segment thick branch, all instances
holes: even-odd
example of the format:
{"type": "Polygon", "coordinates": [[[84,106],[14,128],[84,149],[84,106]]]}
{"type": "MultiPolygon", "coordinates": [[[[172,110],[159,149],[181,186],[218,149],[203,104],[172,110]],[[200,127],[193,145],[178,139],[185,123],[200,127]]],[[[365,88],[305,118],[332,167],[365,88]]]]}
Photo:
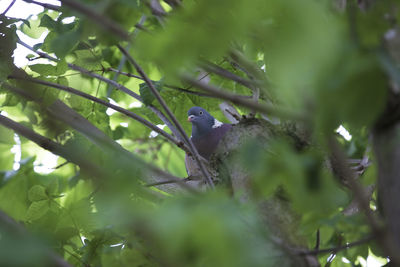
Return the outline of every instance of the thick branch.
{"type": "Polygon", "coordinates": [[[127,58],[130,63],[134,66],[136,70],[141,76],[145,81],[156,98],[172,121],[175,125],[178,130],[186,143],[188,144],[194,158],[206,180],[206,182],[211,186],[209,187],[214,188],[214,184],[212,180],[210,175],[202,162],[199,154],[197,150],[185,132],[183,128],[169,108],[168,106],[154,86],[152,82],[135,60],[134,60],[124,48],[118,45],[118,47],[121,51],[127,58]]]}
{"type": "Polygon", "coordinates": [[[264,103],[259,103],[252,100],[245,99],[241,96],[224,91],[212,85],[201,82],[185,74],[180,76],[183,80],[202,90],[212,94],[216,97],[226,100],[230,101],[235,104],[259,111],[260,112],[279,117],[284,118],[291,119],[299,121],[303,121],[307,118],[303,115],[281,107],[276,107],[272,105],[264,103]]]}
{"type": "Polygon", "coordinates": [[[16,133],[30,140],[46,150],[47,150],[66,159],[67,160],[76,164],[82,167],[90,170],[95,173],[95,176],[99,176],[101,173],[97,167],[74,151],[70,151],[65,148],[61,145],[45,137],[38,134],[31,129],[8,118],[0,114],[0,124],[12,130],[16,133]]]}

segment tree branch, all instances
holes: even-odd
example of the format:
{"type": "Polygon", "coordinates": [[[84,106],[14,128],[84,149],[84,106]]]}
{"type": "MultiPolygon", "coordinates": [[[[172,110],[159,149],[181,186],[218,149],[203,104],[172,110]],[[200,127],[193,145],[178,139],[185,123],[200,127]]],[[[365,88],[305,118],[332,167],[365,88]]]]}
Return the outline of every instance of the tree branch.
{"type": "MultiPolygon", "coordinates": [[[[97,74],[93,72],[73,64],[68,63],[68,67],[90,77],[98,79],[107,83],[107,84],[111,85],[129,95],[139,101],[143,103],[143,102],[140,96],[124,86],[114,81],[97,74]]],[[[167,119],[163,113],[156,108],[152,106],[148,107],[168,126],[175,136],[179,137],[178,132],[171,122],[167,119]]],[[[31,46],[19,40],[18,42],[25,47],[36,53],[42,57],[46,58],[52,61],[58,62],[59,60],[43,52],[34,50],[31,46]]],[[[184,143],[180,142],[176,143],[178,147],[191,154],[189,148],[184,143]]]]}
{"type": "MultiPolygon", "coordinates": [[[[152,165],[137,157],[110,138],[84,118],[59,100],[56,100],[54,103],[47,107],[47,109],[54,118],[67,124],[85,136],[97,146],[103,149],[109,149],[109,151],[114,151],[121,156],[121,159],[131,162],[138,162],[139,165],[153,173],[140,178],[145,182],[149,183],[175,179],[181,179],[152,165]]],[[[1,85],[8,90],[40,104],[43,102],[30,92],[5,83],[1,85]]],[[[175,193],[182,190],[182,185],[178,184],[173,186],[165,186],[158,188],[168,193],[175,193]]],[[[183,187],[192,191],[195,190],[188,185],[184,185],[183,187]]],[[[155,197],[161,197],[152,190],[151,194],[155,197]]],[[[105,172],[100,172],[99,178],[103,176],[105,172]]],[[[83,155],[86,153],[82,153],[77,156],[83,155]]],[[[130,166],[129,162],[126,166],[130,166]]]]}
{"type": "MultiPolygon", "coordinates": [[[[146,15],[142,15],[138,23],[135,25],[136,28],[134,29],[132,34],[132,38],[135,38],[138,33],[138,29],[139,29],[136,25],[141,25],[145,22],[146,18],[146,15]]],[[[120,71],[122,69],[126,62],[126,58],[124,55],[120,60],[118,67],[118,71],[120,71]]],[[[111,93],[113,88],[112,85],[109,84],[107,88],[107,95],[108,97],[111,93]]],[[[111,79],[115,82],[120,74],[119,72],[115,72],[113,78],[111,79]]],[[[130,43],[126,46],[128,50],[131,44],[130,43]]]]}
{"type": "Polygon", "coordinates": [[[143,102],[140,96],[126,87],[110,79],[103,77],[105,76],[100,75],[76,65],[72,64],[68,64],[68,66],[72,69],[80,72],[80,73],[85,75],[91,77],[95,78],[113,86],[119,90],[129,95],[137,100],[141,102],[143,102]]]}
{"type": "Polygon", "coordinates": [[[255,81],[253,81],[239,76],[215,64],[207,61],[201,61],[199,66],[208,72],[211,72],[228,79],[236,82],[252,90],[254,89],[256,83],[259,84],[255,81]]]}
{"type": "Polygon", "coordinates": [[[60,12],[60,6],[52,5],[53,4],[44,3],[33,0],[23,0],[24,2],[38,5],[43,7],[44,8],[60,12]]]}
{"type": "Polygon", "coordinates": [[[222,99],[230,101],[235,104],[259,111],[260,112],[279,117],[284,118],[291,119],[299,121],[305,121],[306,117],[302,114],[297,113],[287,109],[276,107],[266,103],[259,103],[252,100],[245,99],[241,96],[224,91],[212,85],[201,82],[189,76],[189,75],[184,74],[180,76],[183,80],[202,90],[212,94],[216,97],[222,99]]]}
{"type": "Polygon", "coordinates": [[[167,184],[176,183],[185,184],[185,182],[191,180],[187,178],[182,178],[184,179],[175,179],[165,180],[157,182],[147,184],[144,186],[149,187],[158,186],[167,184]]]}
{"type": "Polygon", "coordinates": [[[205,178],[207,183],[209,184],[211,188],[214,188],[214,184],[209,173],[208,172],[205,167],[201,160],[197,150],[194,146],[192,142],[187,135],[182,127],[161,96],[154,86],[152,82],[136,62],[129,54],[124,48],[119,45],[117,46],[121,51],[127,58],[130,63],[134,66],[136,70],[141,76],[145,81],[156,98],[163,107],[165,111],[177,128],[184,140],[189,146],[191,152],[201,171],[205,178]]]}
{"type": "MultiPolygon", "coordinates": [[[[180,88],[180,87],[168,84],[163,84],[165,87],[176,90],[186,93],[203,97],[214,97],[215,99],[215,96],[211,94],[204,93],[192,91],[189,90],[184,88],[180,88]]],[[[136,75],[118,70],[119,69],[109,68],[108,68],[104,70],[106,71],[110,71],[118,73],[118,74],[142,80],[145,80],[140,76],[136,75]]],[[[251,97],[243,96],[243,98],[249,98],[251,97]]]]}
{"type": "Polygon", "coordinates": [[[12,1],[8,6],[3,12],[1,15],[1,16],[5,16],[7,12],[11,9],[14,4],[15,4],[16,0],[12,0],[12,1]]]}
{"type": "Polygon", "coordinates": [[[72,150],[70,151],[68,150],[61,145],[45,137],[38,134],[31,129],[8,118],[0,114],[0,124],[12,130],[16,133],[30,140],[35,143],[42,148],[51,152],[64,158],[68,161],[74,163],[82,168],[91,170],[97,176],[101,175],[101,171],[93,164],[80,155],[82,154],[72,150]]]}
{"type": "Polygon", "coordinates": [[[345,244],[345,245],[334,247],[322,249],[306,250],[301,250],[297,251],[297,254],[300,255],[315,255],[329,253],[336,253],[342,250],[361,245],[369,242],[374,239],[375,239],[375,237],[371,235],[363,239],[350,243],[345,244]]]}
{"type": "Polygon", "coordinates": [[[28,77],[23,77],[12,75],[8,77],[10,78],[19,79],[47,86],[54,88],[74,94],[90,100],[92,101],[108,107],[125,115],[141,123],[156,132],[163,136],[176,145],[181,146],[180,141],[176,139],[172,136],[145,119],[134,113],[125,109],[120,107],[88,94],[70,87],[64,86],[59,84],[28,77]]]}
{"type": "MultiPolygon", "coordinates": [[[[114,81],[104,77],[101,75],[97,74],[92,71],[83,68],[73,64],[68,63],[68,67],[90,77],[92,77],[98,79],[107,83],[113,86],[119,90],[122,91],[127,94],[141,102],[142,102],[142,100],[140,96],[134,92],[122,85],[114,81]]],[[[34,48],[20,40],[18,40],[18,43],[29,49],[44,58],[48,59],[52,61],[56,62],[60,61],[56,58],[51,56],[46,53],[32,49],[34,48]]]]}

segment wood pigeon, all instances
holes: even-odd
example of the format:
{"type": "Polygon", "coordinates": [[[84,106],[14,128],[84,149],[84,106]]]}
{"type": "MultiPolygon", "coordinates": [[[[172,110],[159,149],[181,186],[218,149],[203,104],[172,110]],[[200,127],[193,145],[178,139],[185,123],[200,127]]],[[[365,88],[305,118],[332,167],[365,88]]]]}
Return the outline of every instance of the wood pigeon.
{"type": "MultiPolygon", "coordinates": [[[[200,107],[191,107],[188,112],[188,120],[192,125],[192,134],[191,139],[194,145],[201,156],[207,160],[210,158],[211,154],[215,151],[217,147],[219,142],[226,133],[231,129],[232,125],[223,123],[219,121],[213,117],[204,109],[200,107]]],[[[189,176],[195,176],[199,175],[200,171],[196,163],[192,157],[186,155],[185,160],[186,168],[189,176]]]]}

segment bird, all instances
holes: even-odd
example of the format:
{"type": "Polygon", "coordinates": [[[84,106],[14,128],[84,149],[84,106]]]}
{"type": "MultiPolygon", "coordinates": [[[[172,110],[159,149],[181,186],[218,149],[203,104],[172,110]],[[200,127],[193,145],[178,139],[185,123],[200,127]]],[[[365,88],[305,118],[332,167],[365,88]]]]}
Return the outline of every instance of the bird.
{"type": "MultiPolygon", "coordinates": [[[[211,115],[203,108],[195,106],[188,110],[188,120],[192,125],[192,134],[190,138],[197,150],[200,156],[209,161],[211,155],[216,149],[219,143],[222,138],[232,127],[232,125],[220,122],[211,115]]],[[[189,176],[199,175],[199,170],[197,165],[192,157],[186,154],[185,161],[187,171],[189,176]]]]}

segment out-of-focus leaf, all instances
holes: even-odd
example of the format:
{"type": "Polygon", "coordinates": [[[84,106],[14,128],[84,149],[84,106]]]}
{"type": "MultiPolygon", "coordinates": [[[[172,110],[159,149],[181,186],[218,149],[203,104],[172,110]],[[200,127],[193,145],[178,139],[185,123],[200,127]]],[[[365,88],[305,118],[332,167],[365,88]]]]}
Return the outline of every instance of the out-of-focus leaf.
{"type": "Polygon", "coordinates": [[[43,27],[39,27],[41,20],[40,22],[40,18],[44,15],[40,14],[38,14],[40,15],[36,18],[29,17],[28,20],[29,24],[30,25],[26,24],[21,25],[21,31],[25,34],[32,38],[36,39],[40,37],[45,31],[46,29],[43,27]]]}
{"type": "Polygon", "coordinates": [[[159,32],[155,35],[142,36],[137,46],[142,58],[153,60],[163,67],[164,71],[171,73],[179,70],[184,66],[190,65],[200,56],[206,56],[215,57],[220,55],[228,49],[228,44],[233,38],[241,36],[253,22],[249,21],[259,16],[260,12],[263,8],[261,1],[254,1],[250,6],[246,1],[235,0],[223,1],[212,1],[190,2],[185,3],[185,8],[178,11],[174,16],[170,18],[164,30],[159,32]],[[210,9],[210,4],[214,7],[210,9]]]}
{"type": "MultiPolygon", "coordinates": [[[[141,83],[139,86],[139,92],[144,104],[147,105],[151,105],[154,100],[155,100],[155,96],[154,95],[147,84],[145,83],[141,83]]],[[[160,82],[153,82],[154,87],[156,88],[158,92],[161,92],[163,88],[162,85],[162,81],[158,81],[160,82]]]]}
{"type": "Polygon", "coordinates": [[[73,30],[59,35],[51,41],[51,49],[57,56],[62,58],[66,56],[75,46],[78,42],[80,38],[80,34],[78,30],[73,30]]]}
{"type": "Polygon", "coordinates": [[[34,202],[36,201],[47,200],[48,198],[45,187],[44,187],[40,185],[34,185],[33,187],[29,189],[28,193],[28,197],[30,201],[34,202]]]}
{"type": "Polygon", "coordinates": [[[319,112],[316,113],[318,121],[324,131],[332,130],[332,128],[337,127],[339,123],[348,122],[351,130],[359,128],[363,126],[370,126],[382,111],[386,100],[386,77],[382,71],[375,57],[366,55],[351,51],[352,52],[343,54],[343,59],[346,58],[347,64],[338,63],[337,67],[334,69],[335,73],[331,81],[323,87],[319,88],[317,96],[318,100],[319,112]]]}
{"type": "Polygon", "coordinates": [[[75,65],[78,65],[90,70],[98,70],[102,68],[100,59],[90,51],[86,49],[87,50],[78,50],[74,51],[75,57],[76,55],[76,59],[74,62],[75,65]]]}
{"type": "Polygon", "coordinates": [[[33,221],[39,219],[46,214],[49,209],[49,204],[50,204],[49,200],[41,200],[39,201],[34,201],[29,207],[27,211],[26,217],[26,221],[33,221]]]}

